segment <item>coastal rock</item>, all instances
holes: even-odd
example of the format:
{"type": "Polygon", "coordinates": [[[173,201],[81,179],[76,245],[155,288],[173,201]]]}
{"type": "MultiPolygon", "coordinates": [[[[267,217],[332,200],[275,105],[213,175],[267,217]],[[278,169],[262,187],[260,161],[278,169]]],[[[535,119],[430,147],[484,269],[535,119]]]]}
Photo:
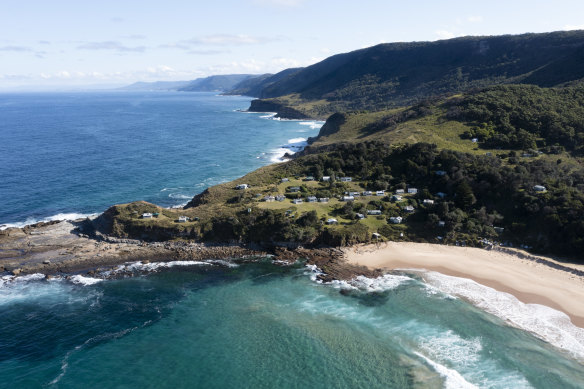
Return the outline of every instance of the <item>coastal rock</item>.
{"type": "Polygon", "coordinates": [[[11,273],[15,276],[17,276],[21,274],[22,270],[21,268],[16,268],[11,271],[11,273]]]}

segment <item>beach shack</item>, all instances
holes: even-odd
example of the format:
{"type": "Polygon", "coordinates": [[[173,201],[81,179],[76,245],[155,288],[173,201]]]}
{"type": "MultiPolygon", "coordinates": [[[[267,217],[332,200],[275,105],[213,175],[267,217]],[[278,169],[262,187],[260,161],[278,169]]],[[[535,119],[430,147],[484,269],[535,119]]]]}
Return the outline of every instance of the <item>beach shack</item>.
{"type": "Polygon", "coordinates": [[[376,192],[376,196],[383,196],[385,195],[385,191],[383,190],[379,190],[377,191],[376,192]]]}
{"type": "Polygon", "coordinates": [[[438,227],[445,227],[445,221],[438,221],[438,227]]]}
{"type": "Polygon", "coordinates": [[[333,218],[329,218],[326,223],[329,225],[337,224],[338,223],[337,219],[333,218]]]}
{"type": "Polygon", "coordinates": [[[365,215],[360,213],[356,213],[356,217],[359,219],[364,219],[365,217],[365,215]]]}
{"type": "Polygon", "coordinates": [[[179,216],[178,221],[180,223],[184,223],[188,221],[190,219],[186,216],[179,216]]]}
{"type": "Polygon", "coordinates": [[[308,176],[304,178],[304,181],[314,181],[314,177],[312,176],[308,176]]]}
{"type": "Polygon", "coordinates": [[[362,194],[364,196],[370,196],[372,195],[372,191],[363,191],[362,194]]]}
{"type": "Polygon", "coordinates": [[[342,182],[352,182],[352,177],[341,177],[340,180],[342,182]]]}
{"type": "Polygon", "coordinates": [[[327,197],[322,197],[324,198],[319,198],[318,201],[323,203],[327,203],[329,202],[329,198],[327,197]]]}
{"type": "Polygon", "coordinates": [[[395,194],[403,194],[405,193],[404,189],[397,189],[395,192],[395,194]]]}
{"type": "Polygon", "coordinates": [[[416,188],[408,188],[408,194],[416,194],[418,193],[418,189],[416,188]]]}
{"type": "Polygon", "coordinates": [[[423,202],[423,204],[429,205],[433,205],[434,204],[434,200],[430,199],[424,199],[423,202]]]}
{"type": "Polygon", "coordinates": [[[236,186],[235,189],[240,190],[248,189],[249,187],[249,185],[247,184],[240,184],[236,186]]]}
{"type": "Polygon", "coordinates": [[[331,177],[329,176],[324,176],[320,179],[324,182],[329,182],[331,179],[331,177]]]}
{"type": "Polygon", "coordinates": [[[282,183],[289,182],[289,178],[282,178],[281,181],[282,183]]]}
{"type": "Polygon", "coordinates": [[[411,205],[408,205],[404,207],[404,211],[409,212],[414,212],[415,208],[411,205]]]}
{"type": "Polygon", "coordinates": [[[149,219],[153,217],[153,214],[151,213],[143,213],[142,216],[143,219],[149,219]]]}
{"type": "Polygon", "coordinates": [[[402,196],[398,195],[394,195],[391,197],[391,201],[395,202],[402,201],[402,196]]]}
{"type": "Polygon", "coordinates": [[[546,191],[546,187],[541,185],[535,185],[533,188],[534,191],[540,192],[544,192],[546,191]]]}
{"type": "Polygon", "coordinates": [[[343,196],[342,199],[342,201],[346,201],[346,202],[350,201],[354,201],[355,200],[354,196],[343,196]]]}
{"type": "Polygon", "coordinates": [[[299,192],[301,188],[296,186],[294,187],[288,187],[287,189],[288,191],[293,193],[298,192],[299,192]]]}
{"type": "Polygon", "coordinates": [[[303,200],[301,199],[293,199],[292,202],[294,204],[302,204],[303,202],[303,200]]]}
{"type": "Polygon", "coordinates": [[[307,200],[309,203],[317,202],[317,198],[314,196],[309,196],[308,195],[307,200]]]}
{"type": "Polygon", "coordinates": [[[285,196],[280,194],[276,196],[275,195],[275,200],[280,202],[285,200],[285,196]]]}
{"type": "Polygon", "coordinates": [[[370,215],[381,215],[382,213],[382,211],[380,210],[367,210],[367,214],[370,215]]]}
{"type": "Polygon", "coordinates": [[[269,195],[267,196],[266,196],[262,199],[266,202],[272,202],[276,200],[275,196],[269,195]]]}
{"type": "Polygon", "coordinates": [[[401,224],[403,218],[399,216],[395,217],[390,217],[389,219],[390,223],[395,224],[401,224]]]}

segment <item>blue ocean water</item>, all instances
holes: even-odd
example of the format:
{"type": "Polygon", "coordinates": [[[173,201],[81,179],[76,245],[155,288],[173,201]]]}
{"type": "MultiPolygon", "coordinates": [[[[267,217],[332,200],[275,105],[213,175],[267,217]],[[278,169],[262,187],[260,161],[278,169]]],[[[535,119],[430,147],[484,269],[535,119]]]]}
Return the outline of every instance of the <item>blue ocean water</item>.
{"type": "Polygon", "coordinates": [[[288,147],[300,144],[309,136],[315,136],[323,123],[267,120],[267,115],[236,112],[248,108],[251,98],[235,96],[218,96],[212,93],[139,92],[92,92],[80,93],[0,94],[0,215],[0,224],[21,225],[52,217],[61,218],[102,212],[112,204],[144,200],[168,207],[183,204],[207,187],[239,177],[282,156],[288,147]]]}
{"type": "MultiPolygon", "coordinates": [[[[382,388],[584,388],[584,330],[572,326],[564,315],[540,306],[528,306],[476,283],[432,273],[391,275],[376,279],[359,278],[352,283],[318,284],[315,270],[301,265],[279,267],[268,258],[257,261],[129,264],[112,273],[93,278],[78,275],[47,280],[41,274],[20,277],[2,276],[0,285],[0,388],[382,388]],[[476,296],[488,313],[471,305],[476,296]]],[[[64,214],[101,212],[111,204],[143,199],[167,206],[178,206],[209,185],[235,178],[279,158],[286,150],[283,145],[297,144],[318,131],[319,123],[268,120],[268,115],[236,112],[249,106],[249,98],[216,96],[212,94],[105,92],[101,93],[0,95],[0,223],[22,223],[64,214]]]]}

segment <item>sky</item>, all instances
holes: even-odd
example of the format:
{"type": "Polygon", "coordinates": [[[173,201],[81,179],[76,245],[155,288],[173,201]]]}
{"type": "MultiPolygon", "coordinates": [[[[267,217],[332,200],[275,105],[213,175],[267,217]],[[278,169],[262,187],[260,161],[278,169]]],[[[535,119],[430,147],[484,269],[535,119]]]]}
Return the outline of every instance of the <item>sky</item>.
{"type": "Polygon", "coordinates": [[[332,55],[387,42],[430,41],[468,35],[497,35],[584,29],[584,0],[529,1],[519,0],[462,1],[456,0],[415,0],[405,1],[383,0],[218,0],[212,1],[184,0],[99,0],[2,0],[0,11],[0,90],[122,86],[138,81],[168,81],[189,80],[210,75],[244,73],[251,74],[274,73],[290,67],[308,66],[332,55]]]}

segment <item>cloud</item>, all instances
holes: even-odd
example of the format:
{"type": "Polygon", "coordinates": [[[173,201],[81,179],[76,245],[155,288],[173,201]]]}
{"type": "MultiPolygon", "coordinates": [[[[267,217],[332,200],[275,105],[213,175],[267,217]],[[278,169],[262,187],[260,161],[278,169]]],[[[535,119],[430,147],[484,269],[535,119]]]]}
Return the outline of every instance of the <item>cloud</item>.
{"type": "Polygon", "coordinates": [[[227,50],[190,50],[186,52],[188,53],[186,54],[199,55],[214,55],[226,53],[230,52],[227,50]]]}
{"type": "Polygon", "coordinates": [[[9,46],[4,46],[0,47],[0,51],[11,52],[29,52],[33,50],[29,47],[21,46],[15,46],[11,45],[9,46]]]}
{"type": "Polygon", "coordinates": [[[580,24],[582,25],[566,25],[562,28],[565,30],[584,30],[584,24],[580,24]]]}
{"type": "Polygon", "coordinates": [[[131,34],[129,35],[125,35],[121,37],[123,38],[137,40],[144,40],[148,38],[144,35],[140,34],[131,34]]]}
{"type": "Polygon", "coordinates": [[[49,41],[43,40],[39,40],[38,43],[44,45],[49,45],[52,43],[49,41]]]}
{"type": "Polygon", "coordinates": [[[129,47],[124,45],[119,42],[115,41],[103,41],[101,42],[88,42],[77,46],[77,49],[84,50],[111,50],[119,52],[143,52],[147,49],[145,46],[141,46],[129,47]]]}
{"type": "Polygon", "coordinates": [[[483,21],[483,20],[482,16],[474,15],[476,16],[469,16],[467,19],[468,22],[473,23],[479,23],[483,21]]]}
{"type": "Polygon", "coordinates": [[[183,42],[188,44],[197,45],[211,45],[215,46],[238,45],[246,45],[261,44],[277,40],[280,38],[259,37],[255,37],[241,34],[237,35],[231,34],[214,34],[183,41],[183,42]]]}
{"type": "Polygon", "coordinates": [[[450,39],[455,37],[458,35],[453,32],[445,30],[439,30],[435,31],[435,33],[439,40],[440,39],[450,39]]]}

